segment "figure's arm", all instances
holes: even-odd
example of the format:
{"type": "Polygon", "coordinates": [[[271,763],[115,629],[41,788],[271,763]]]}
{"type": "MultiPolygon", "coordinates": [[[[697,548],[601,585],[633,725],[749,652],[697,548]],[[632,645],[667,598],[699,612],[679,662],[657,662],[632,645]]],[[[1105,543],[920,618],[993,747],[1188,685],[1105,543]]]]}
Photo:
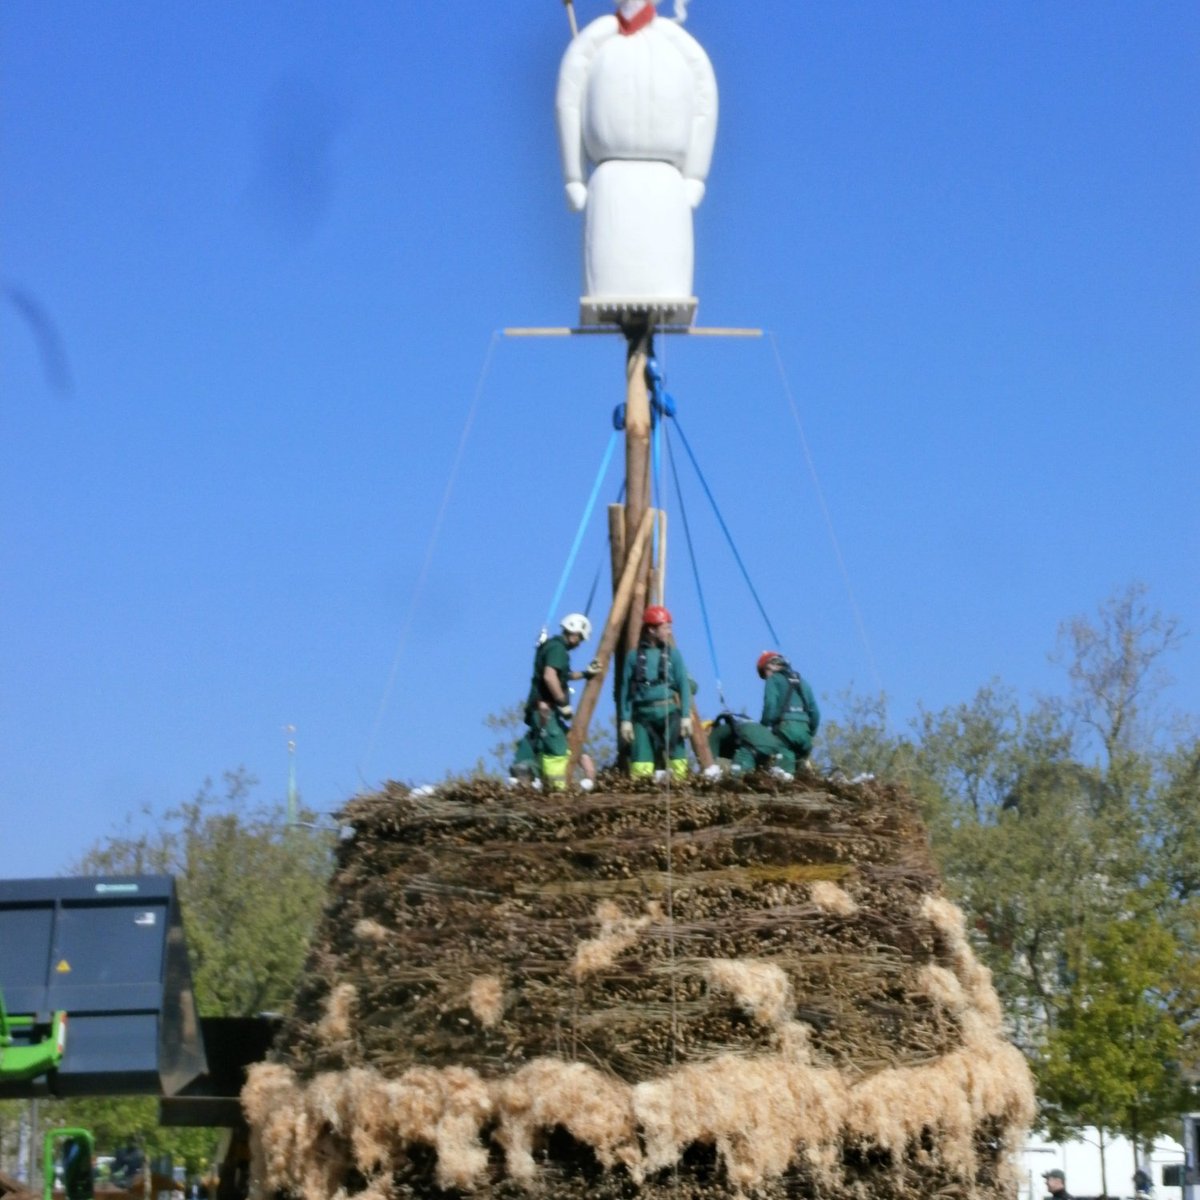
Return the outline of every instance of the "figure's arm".
{"type": "Polygon", "coordinates": [[[628,721],[631,716],[631,709],[630,686],[636,655],[628,653],[625,657],[622,673],[621,683],[618,695],[618,717],[621,722],[628,721]]]}
{"type": "Polygon", "coordinates": [[[808,712],[810,729],[810,735],[816,735],[820,722],[820,711],[814,694],[806,679],[802,679],[802,686],[805,704],[808,712]]]}
{"type": "Polygon", "coordinates": [[[574,211],[581,211],[586,202],[586,185],[585,180],[586,158],[583,143],[583,106],[589,69],[598,48],[616,29],[616,17],[602,17],[590,23],[572,40],[561,62],[556,95],[556,106],[560,151],[568,205],[574,211]]]}
{"type": "Polygon", "coordinates": [[[689,143],[682,168],[689,201],[693,207],[699,206],[705,191],[705,181],[709,172],[715,141],[718,112],[718,91],[712,64],[703,48],[692,36],[673,23],[663,22],[664,28],[677,46],[691,73],[693,85],[693,112],[689,143]]]}
{"type": "Polygon", "coordinates": [[[690,718],[692,704],[691,683],[682,655],[677,647],[673,647],[671,653],[672,663],[675,676],[676,686],[680,696],[681,708],[682,713],[685,718],[690,718]]]}
{"type": "Polygon", "coordinates": [[[564,704],[567,698],[563,688],[557,671],[552,666],[546,666],[543,672],[543,685],[555,704],[564,704]]]}

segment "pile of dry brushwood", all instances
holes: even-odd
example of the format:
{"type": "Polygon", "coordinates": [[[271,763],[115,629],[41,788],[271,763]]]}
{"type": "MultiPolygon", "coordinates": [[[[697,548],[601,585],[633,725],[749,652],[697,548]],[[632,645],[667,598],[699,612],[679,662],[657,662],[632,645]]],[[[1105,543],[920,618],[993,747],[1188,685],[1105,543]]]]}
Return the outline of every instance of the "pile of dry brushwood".
{"type": "Polygon", "coordinates": [[[803,777],[785,787],[752,777],[646,790],[612,778],[591,794],[546,795],[473,782],[419,798],[400,785],[352,801],[343,814],[354,835],[343,843],[326,915],[273,1059],[254,1070],[243,1097],[253,1134],[256,1195],[413,1197],[454,1190],[496,1197],[760,1196],[914,1200],[1011,1195],[1006,1159],[1032,1117],[1032,1087],[1024,1058],[1004,1039],[995,991],[964,937],[961,915],[942,895],[916,808],[904,791],[873,783],[856,786],[803,777]]]}

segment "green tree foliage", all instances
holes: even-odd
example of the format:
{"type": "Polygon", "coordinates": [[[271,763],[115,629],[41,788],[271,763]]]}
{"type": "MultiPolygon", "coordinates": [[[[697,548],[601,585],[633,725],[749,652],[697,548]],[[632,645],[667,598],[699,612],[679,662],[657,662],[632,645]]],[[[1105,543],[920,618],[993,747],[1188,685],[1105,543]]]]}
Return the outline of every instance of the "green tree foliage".
{"type": "Polygon", "coordinates": [[[1177,622],[1154,610],[1136,584],[1109,598],[1094,618],[1078,617],[1063,623],[1053,658],[1065,668],[1065,691],[1025,709],[999,680],[986,685],[968,702],[920,715],[903,734],[889,734],[883,700],[843,705],[843,717],[823,732],[824,754],[849,775],[864,770],[908,784],[922,805],[947,888],[964,908],[983,960],[990,966],[1013,1031],[1039,1076],[1044,1122],[1059,1133],[1097,1123],[1104,1132],[1148,1136],[1175,1128],[1185,1079],[1200,1077],[1200,737],[1193,722],[1160,710],[1169,657],[1183,636],[1177,622]],[[1131,1051],[1138,1038],[1156,1062],[1147,1065],[1131,1051]],[[1115,1044],[1088,1050],[1089,1038],[1115,1044]]]}
{"type": "Polygon", "coordinates": [[[1173,1124],[1190,1099],[1178,1072],[1183,1033],[1172,1009],[1170,983],[1181,952],[1173,933],[1159,921],[1159,908],[1145,892],[1119,920],[1085,921],[1068,935],[1064,983],[1058,998],[1055,1021],[1043,1044],[1039,1075],[1043,1109],[1052,1132],[1068,1132],[1081,1121],[1138,1142],[1143,1136],[1173,1124]]]}
{"type": "Polygon", "coordinates": [[[168,812],[147,828],[114,835],[87,853],[76,868],[80,874],[169,874],[176,878],[198,1006],[204,1016],[246,1016],[283,1007],[291,997],[312,932],[323,906],[332,857],[332,833],[314,828],[314,813],[302,812],[296,826],[288,827],[283,806],[256,808],[249,803],[254,781],[241,770],[225,774],[223,795],[218,795],[209,781],[193,799],[168,812]]]}
{"type": "MultiPolygon", "coordinates": [[[[202,1016],[245,1016],[284,1008],[294,992],[313,930],[321,912],[332,861],[333,831],[319,828],[314,813],[302,811],[296,824],[289,827],[283,805],[255,807],[250,800],[255,781],[242,770],[225,773],[220,794],[208,780],[193,799],[160,815],[148,811],[87,852],[74,869],[82,875],[168,874],[176,878],[198,1009],[202,1016]]],[[[159,1128],[157,1100],[147,1097],[79,1098],[46,1106],[46,1121],[91,1128],[101,1149],[136,1143],[148,1157],[166,1152],[195,1171],[207,1165],[217,1139],[217,1130],[159,1128]]]]}

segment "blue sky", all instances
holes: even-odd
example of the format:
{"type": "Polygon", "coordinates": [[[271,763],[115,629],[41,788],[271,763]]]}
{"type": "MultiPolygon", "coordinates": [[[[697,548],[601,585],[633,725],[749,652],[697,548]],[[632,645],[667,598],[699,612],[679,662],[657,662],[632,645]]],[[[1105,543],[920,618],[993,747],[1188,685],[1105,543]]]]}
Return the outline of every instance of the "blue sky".
{"type": "MultiPolygon", "coordinates": [[[[242,764],[261,779],[260,799],[283,798],[288,772],[285,725],[297,726],[296,771],[304,801],[323,811],[387,777],[424,781],[473,762],[493,742],[481,719],[524,693],[532,650],[623,394],[623,347],[615,338],[515,342],[494,336],[503,326],[571,324],[577,307],[580,221],[564,206],[553,123],[554,79],[568,33],[562,4],[57,3],[6,0],[0,14],[0,550],[0,787],[8,874],[55,874],[130,813],[188,799],[205,779],[242,764]]],[[[690,3],[688,27],[714,60],[722,115],[708,194],[697,216],[697,286],[702,324],[762,326],[775,341],[659,340],[682,422],[778,632],[834,717],[841,692],[887,690],[894,720],[963,700],[996,675],[1028,697],[1063,686],[1048,657],[1058,625],[1135,579],[1194,632],[1174,661],[1173,705],[1200,712],[1199,519],[1195,481],[1200,373],[1200,8],[1191,3],[690,3]]],[[[693,482],[684,474],[722,679],[733,704],[759,704],[753,660],[770,640],[693,482]]],[[[667,597],[706,712],[716,689],[677,514],[673,511],[667,597]]],[[[580,607],[604,553],[600,521],[587,535],[563,608],[580,607]]],[[[579,0],[582,21],[610,7],[579,0]]]]}

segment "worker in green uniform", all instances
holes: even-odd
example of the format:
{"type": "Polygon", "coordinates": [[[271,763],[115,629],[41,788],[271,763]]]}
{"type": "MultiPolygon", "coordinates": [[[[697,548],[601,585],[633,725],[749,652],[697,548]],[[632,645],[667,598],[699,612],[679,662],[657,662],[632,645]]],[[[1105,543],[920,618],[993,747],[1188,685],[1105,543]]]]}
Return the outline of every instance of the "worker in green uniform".
{"type": "Polygon", "coordinates": [[[561,621],[561,633],[540,642],[535,653],[532,678],[524,713],[528,731],[518,746],[512,769],[514,778],[528,778],[536,772],[545,787],[556,790],[565,790],[569,757],[567,733],[573,713],[568,684],[570,680],[589,679],[599,671],[598,663],[592,663],[585,671],[571,671],[569,653],[591,635],[591,621],[581,613],[570,613],[561,621]]]}
{"type": "Polygon", "coordinates": [[[715,756],[727,758],[732,748],[731,772],[737,774],[759,767],[768,767],[774,775],[786,781],[793,779],[799,762],[807,761],[820,720],[819,707],[810,686],[778,651],[768,651],[759,656],[756,666],[758,674],[765,682],[762,718],[758,723],[732,718],[723,725],[714,724],[710,747],[719,731],[722,744],[713,747],[715,756]]]}
{"type": "Polygon", "coordinates": [[[630,775],[636,779],[653,778],[656,768],[669,769],[676,780],[686,779],[688,768],[685,739],[691,735],[692,686],[681,653],[672,641],[672,616],[662,605],[651,605],[645,609],[642,620],[642,632],[637,649],[626,656],[618,698],[619,736],[630,749],[630,775]]]}

